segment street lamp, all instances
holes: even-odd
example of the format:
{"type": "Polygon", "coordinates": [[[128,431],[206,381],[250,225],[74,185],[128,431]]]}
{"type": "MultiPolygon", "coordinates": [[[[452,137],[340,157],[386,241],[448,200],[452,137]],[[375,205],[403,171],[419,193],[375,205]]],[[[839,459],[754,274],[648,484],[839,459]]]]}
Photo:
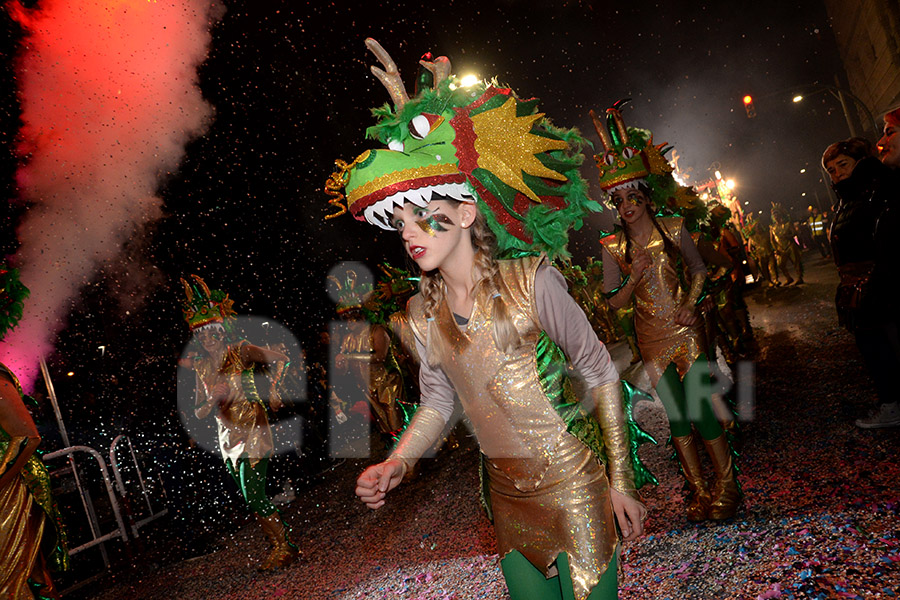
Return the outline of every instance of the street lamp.
{"type": "Polygon", "coordinates": [[[839,101],[852,137],[856,137],[857,135],[853,121],[850,116],[845,96],[849,97],[862,108],[873,127],[873,131],[878,132],[879,128],[878,124],[869,108],[863,101],[850,91],[840,87],[828,84],[814,83],[809,86],[819,88],[806,96],[798,93],[793,96],[792,101],[797,104],[802,101],[807,97],[823,92],[829,92],[839,101]]]}

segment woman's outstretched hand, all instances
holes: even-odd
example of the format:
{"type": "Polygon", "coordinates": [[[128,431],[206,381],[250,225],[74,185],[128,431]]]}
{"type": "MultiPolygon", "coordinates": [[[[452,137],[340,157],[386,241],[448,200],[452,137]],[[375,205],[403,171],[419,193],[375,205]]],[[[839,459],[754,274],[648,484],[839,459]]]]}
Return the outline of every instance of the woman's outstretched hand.
{"type": "Polygon", "coordinates": [[[358,478],[355,493],[369,508],[376,509],[384,505],[384,499],[388,491],[394,489],[401,481],[405,473],[405,465],[399,460],[388,460],[387,461],[374,465],[366,469],[358,478]]]}
{"type": "Polygon", "coordinates": [[[610,488],[610,495],[617,522],[622,533],[624,541],[630,541],[635,539],[643,534],[643,525],[647,515],[647,510],[643,503],[614,489],[610,488]]]}

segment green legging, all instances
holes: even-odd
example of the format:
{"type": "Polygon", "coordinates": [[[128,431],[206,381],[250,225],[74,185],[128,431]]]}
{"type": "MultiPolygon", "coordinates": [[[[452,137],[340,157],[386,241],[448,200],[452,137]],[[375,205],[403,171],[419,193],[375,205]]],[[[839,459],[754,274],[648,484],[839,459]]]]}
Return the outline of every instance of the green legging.
{"type": "MultiPolygon", "coordinates": [[[[568,556],[564,553],[559,554],[556,563],[560,575],[548,579],[519,552],[515,550],[505,556],[501,561],[501,567],[509,592],[510,600],[575,600],[573,586],[570,575],[568,556]]],[[[618,598],[617,562],[615,553],[606,570],[592,591],[587,600],[613,600],[618,598]]]]}
{"type": "Polygon", "coordinates": [[[690,436],[692,423],[696,426],[703,439],[712,440],[722,435],[723,431],[714,411],[711,398],[712,388],[708,363],[706,355],[701,353],[686,374],[683,381],[680,377],[674,364],[669,364],[656,386],[656,390],[665,409],[669,421],[672,437],[690,436]]]}
{"type": "Polygon", "coordinates": [[[275,513],[277,509],[271,502],[266,494],[265,487],[267,467],[269,461],[268,457],[260,460],[255,467],[251,467],[249,458],[241,456],[237,461],[237,469],[233,467],[230,460],[225,461],[226,467],[238,486],[245,500],[253,512],[262,517],[267,517],[275,513]]]}

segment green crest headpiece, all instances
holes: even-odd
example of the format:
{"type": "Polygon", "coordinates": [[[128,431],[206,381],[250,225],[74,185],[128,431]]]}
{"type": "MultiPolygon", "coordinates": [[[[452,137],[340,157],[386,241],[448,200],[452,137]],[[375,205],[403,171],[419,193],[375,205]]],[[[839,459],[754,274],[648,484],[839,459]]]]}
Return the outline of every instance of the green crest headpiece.
{"type": "Polygon", "coordinates": [[[426,77],[419,77],[419,83],[431,83],[431,87],[420,90],[414,98],[408,98],[395,63],[377,42],[369,38],[365,43],[386,69],[371,68],[388,90],[394,103],[372,111],[379,123],[367,130],[367,135],[388,147],[365,151],[351,163],[337,161],[338,169],[324,186],[338,212],[325,218],[332,218],[348,211],[355,217],[391,231],[390,217],[394,209],[408,202],[423,207],[436,195],[477,204],[497,238],[501,254],[516,251],[546,251],[552,256],[565,253],[569,227],[579,228],[586,213],[600,210],[599,204],[589,199],[586,184],[578,173],[585,141],[576,130],[555,129],[536,109],[537,99],[521,100],[510,90],[485,81],[466,87],[451,72],[447,57],[420,61],[426,77]]]}
{"type": "Polygon", "coordinates": [[[386,323],[391,315],[397,312],[405,310],[407,301],[418,292],[420,277],[412,275],[407,271],[393,266],[386,262],[379,265],[382,275],[374,287],[371,294],[367,297],[364,305],[369,312],[368,316],[373,323],[386,323]]]}
{"type": "Polygon", "coordinates": [[[233,302],[224,291],[216,290],[210,290],[201,277],[192,274],[190,283],[182,277],[180,281],[184,287],[185,297],[182,304],[183,316],[191,331],[213,324],[220,324],[224,326],[226,322],[230,322],[235,317],[236,313],[233,309],[233,302]]]}
{"type": "Polygon", "coordinates": [[[25,298],[29,295],[29,289],[20,281],[18,269],[9,269],[5,263],[0,263],[0,339],[4,338],[8,331],[15,327],[22,316],[25,298]]]}
{"type": "Polygon", "coordinates": [[[356,272],[348,269],[345,274],[343,281],[334,276],[329,275],[327,279],[334,284],[335,293],[332,297],[337,297],[337,303],[336,312],[340,315],[352,310],[363,310],[366,297],[372,290],[372,285],[369,283],[358,283],[356,272]]]}
{"type": "Polygon", "coordinates": [[[779,202],[772,202],[771,217],[774,222],[786,223],[791,221],[790,215],[787,209],[779,202]]]}
{"type": "Polygon", "coordinates": [[[602,122],[593,110],[590,111],[593,123],[603,146],[603,153],[593,156],[600,172],[599,183],[604,192],[609,193],[620,187],[636,187],[640,181],[645,179],[652,173],[660,174],[672,172],[672,168],[664,158],[661,151],[665,144],[658,147],[653,145],[652,136],[649,131],[626,127],[620,110],[630,99],[618,100],[612,107],[606,109],[606,122],[602,122]]]}

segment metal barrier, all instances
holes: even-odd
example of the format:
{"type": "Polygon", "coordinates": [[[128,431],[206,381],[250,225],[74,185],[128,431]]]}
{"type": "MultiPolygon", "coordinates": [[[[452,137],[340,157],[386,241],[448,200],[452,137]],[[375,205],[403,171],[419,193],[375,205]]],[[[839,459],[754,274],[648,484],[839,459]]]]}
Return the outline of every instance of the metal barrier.
{"type": "MultiPolygon", "coordinates": [[[[74,548],[69,549],[69,554],[75,554],[81,551],[118,537],[127,542],[128,538],[126,530],[105,461],[99,453],[90,447],[77,445],[67,447],[57,451],[44,454],[41,458],[46,461],[65,456],[68,458],[89,523],[93,539],[86,543],[74,548]],[[86,452],[96,460],[101,471],[117,525],[115,530],[106,534],[100,534],[99,525],[88,490],[83,487],[80,480],[73,456],[77,452],[86,452]]],[[[109,567],[109,562],[103,547],[101,547],[104,563],[109,567]]]]}
{"type": "MultiPolygon", "coordinates": [[[[154,512],[147,487],[131,442],[129,437],[124,434],[119,434],[113,441],[110,447],[109,457],[112,469],[119,492],[123,499],[128,499],[129,495],[125,487],[116,453],[119,441],[124,439],[127,444],[140,486],[142,496],[149,512],[149,516],[137,521],[132,520],[131,525],[132,534],[135,538],[139,537],[138,529],[152,521],[168,513],[168,509],[165,508],[158,512],[154,512]]],[[[165,490],[163,486],[163,494],[165,490]]]]}

